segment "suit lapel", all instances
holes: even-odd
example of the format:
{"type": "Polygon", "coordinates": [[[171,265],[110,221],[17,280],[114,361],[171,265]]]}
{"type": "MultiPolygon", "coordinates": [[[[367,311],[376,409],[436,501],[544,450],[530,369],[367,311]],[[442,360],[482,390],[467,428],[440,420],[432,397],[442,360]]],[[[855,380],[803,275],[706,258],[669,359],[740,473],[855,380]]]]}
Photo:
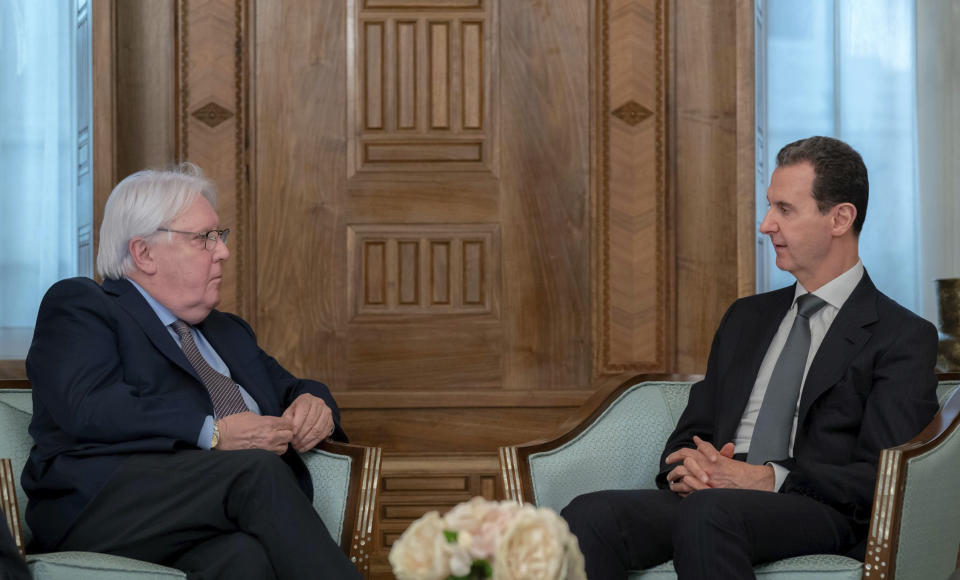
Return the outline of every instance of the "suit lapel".
{"type": "Polygon", "coordinates": [[[802,425],[813,402],[833,386],[841,379],[851,360],[871,337],[871,332],[864,327],[878,320],[876,305],[877,290],[865,271],[862,279],[838,313],[823,340],[810,367],[803,389],[799,406],[798,425],[802,425]]]}
{"type": "Polygon", "coordinates": [[[117,302],[126,310],[142,329],[154,346],[165,356],[195,378],[202,386],[202,381],[197,373],[173,338],[162,324],[156,314],[140,293],[127,280],[114,280],[108,279],[103,282],[102,287],[104,291],[117,297],[117,302]]]}

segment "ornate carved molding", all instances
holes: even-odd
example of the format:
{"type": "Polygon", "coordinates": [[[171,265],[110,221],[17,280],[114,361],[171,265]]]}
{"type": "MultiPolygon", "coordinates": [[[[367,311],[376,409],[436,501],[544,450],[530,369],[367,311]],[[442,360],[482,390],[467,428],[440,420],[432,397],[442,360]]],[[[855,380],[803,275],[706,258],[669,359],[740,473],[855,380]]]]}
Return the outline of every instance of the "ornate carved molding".
{"type": "Polygon", "coordinates": [[[236,273],[229,288],[224,287],[224,305],[249,317],[253,312],[252,297],[245,296],[244,290],[248,267],[248,258],[246,228],[251,222],[248,190],[246,149],[248,65],[247,61],[249,0],[218,0],[201,3],[194,0],[178,0],[176,14],[176,138],[175,147],[178,160],[196,162],[218,186],[219,194],[218,204],[221,217],[234,231],[232,260],[236,273]],[[220,140],[210,138],[210,130],[223,131],[223,125],[229,125],[234,135],[233,145],[227,146],[220,140]],[[220,82],[224,76],[215,72],[224,69],[231,71],[232,84],[220,82]],[[233,111],[223,104],[233,100],[233,111]],[[233,165],[224,165],[225,158],[230,158],[233,165]]]}
{"type": "MultiPolygon", "coordinates": [[[[631,372],[664,371],[668,367],[667,339],[671,331],[666,327],[672,271],[669,265],[670,247],[666,229],[668,196],[666,172],[667,128],[666,105],[667,69],[666,0],[651,0],[654,15],[653,34],[643,38],[652,43],[655,81],[653,102],[645,105],[632,98],[611,112],[611,44],[613,40],[611,30],[611,3],[616,3],[618,23],[626,20],[624,14],[644,12],[625,0],[599,0],[597,6],[599,58],[598,149],[599,192],[597,206],[599,215],[597,220],[599,285],[598,316],[597,375],[631,372]],[[612,326],[620,322],[614,315],[620,305],[613,304],[615,294],[626,305],[638,291],[635,287],[619,288],[617,292],[612,291],[611,271],[621,272],[620,266],[613,264],[614,259],[624,261],[623,250],[614,258],[612,229],[614,222],[611,212],[620,205],[612,200],[611,116],[617,117],[634,130],[642,130],[641,122],[653,118],[653,164],[655,187],[655,227],[653,259],[655,266],[654,332],[644,340],[654,341],[653,356],[642,357],[637,355],[637,348],[614,346],[612,326]]],[[[624,214],[615,217],[638,220],[637,216],[624,214]]],[[[628,244],[625,251],[629,258],[632,249],[628,244]]],[[[632,223],[621,231],[631,232],[632,223]]],[[[622,204],[631,200],[617,199],[622,204]]],[[[636,316],[638,310],[629,312],[636,316]]]]}

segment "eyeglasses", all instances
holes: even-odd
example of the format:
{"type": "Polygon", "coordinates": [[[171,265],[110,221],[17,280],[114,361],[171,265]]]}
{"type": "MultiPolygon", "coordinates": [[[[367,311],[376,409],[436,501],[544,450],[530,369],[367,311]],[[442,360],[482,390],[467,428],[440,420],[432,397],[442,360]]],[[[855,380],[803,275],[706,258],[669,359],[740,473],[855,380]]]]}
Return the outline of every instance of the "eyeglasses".
{"type": "Polygon", "coordinates": [[[216,246],[218,239],[226,244],[230,229],[228,228],[220,230],[212,230],[205,232],[192,232],[176,230],[164,228],[158,228],[158,231],[183,234],[193,236],[193,239],[200,239],[204,240],[204,248],[207,250],[213,250],[216,246]]]}

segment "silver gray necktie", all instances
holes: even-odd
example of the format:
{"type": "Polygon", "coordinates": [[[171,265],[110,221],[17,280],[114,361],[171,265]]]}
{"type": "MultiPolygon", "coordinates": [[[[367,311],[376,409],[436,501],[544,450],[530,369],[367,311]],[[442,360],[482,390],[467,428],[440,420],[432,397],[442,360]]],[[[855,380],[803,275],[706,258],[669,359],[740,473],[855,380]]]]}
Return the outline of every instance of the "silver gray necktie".
{"type": "Polygon", "coordinates": [[[170,324],[181,338],[181,347],[188,360],[199,375],[211,398],[213,404],[215,417],[220,418],[249,410],[242,398],[238,385],[230,378],[218,372],[207,363],[200,352],[194,340],[188,324],[180,319],[170,324]]]}
{"type": "Polygon", "coordinates": [[[800,392],[811,340],[809,322],[809,318],[827,303],[809,292],[797,298],[797,314],[784,346],[772,372],[762,403],[754,429],[747,457],[747,463],[759,465],[769,461],[787,458],[795,411],[800,392]]]}

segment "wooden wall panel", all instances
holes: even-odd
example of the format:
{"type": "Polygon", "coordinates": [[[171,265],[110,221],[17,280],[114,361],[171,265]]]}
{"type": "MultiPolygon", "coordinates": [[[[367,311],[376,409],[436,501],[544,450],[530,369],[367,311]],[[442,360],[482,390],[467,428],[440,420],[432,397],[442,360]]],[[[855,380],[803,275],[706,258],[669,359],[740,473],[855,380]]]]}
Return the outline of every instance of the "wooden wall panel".
{"type": "Polygon", "coordinates": [[[752,74],[746,75],[741,62],[746,56],[746,34],[752,39],[752,3],[699,1],[675,3],[676,50],[672,69],[678,72],[675,79],[675,136],[676,215],[683,218],[676,221],[677,349],[675,369],[679,372],[704,373],[712,336],[725,310],[742,292],[752,291],[752,244],[745,243],[754,233],[753,202],[753,175],[746,153],[753,147],[752,74]],[[750,16],[742,15],[748,8],[750,16]]]}
{"type": "Polygon", "coordinates": [[[117,30],[117,101],[116,112],[117,150],[116,169],[118,180],[144,168],[162,168],[170,166],[176,161],[175,140],[176,117],[174,96],[176,92],[175,59],[175,2],[118,2],[116,6],[117,30]]]}

